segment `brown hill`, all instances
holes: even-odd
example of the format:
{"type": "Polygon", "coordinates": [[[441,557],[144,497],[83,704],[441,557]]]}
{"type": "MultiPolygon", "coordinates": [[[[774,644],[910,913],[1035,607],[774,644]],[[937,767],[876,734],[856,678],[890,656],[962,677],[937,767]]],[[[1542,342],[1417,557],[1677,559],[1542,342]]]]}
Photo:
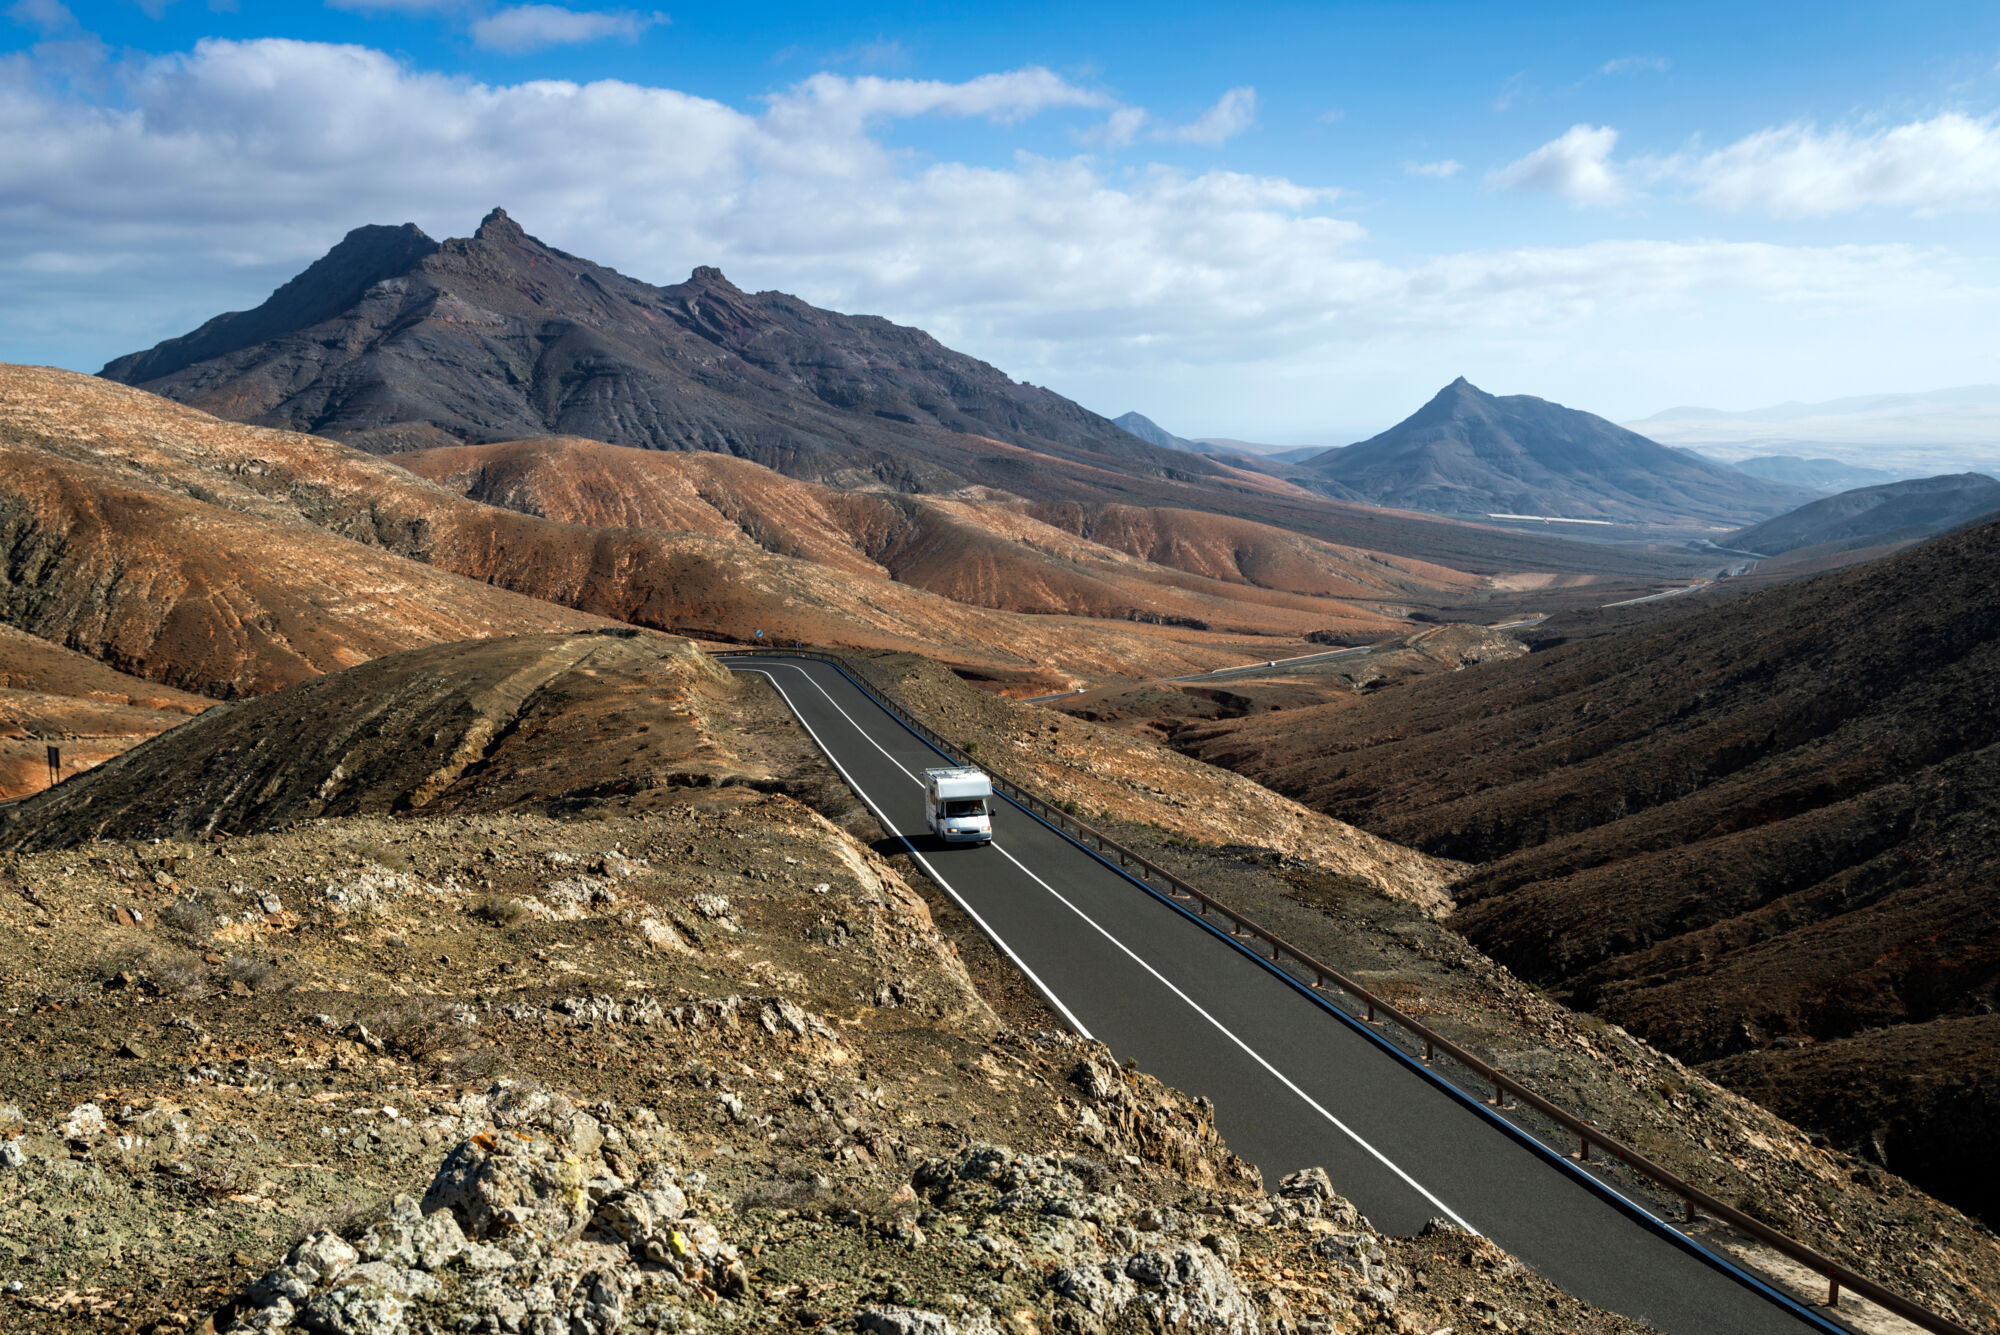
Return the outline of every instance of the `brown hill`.
{"type": "Polygon", "coordinates": [[[1154,617],[1203,620],[1232,631],[1302,633],[1320,623],[1387,626],[1377,614],[1318,603],[1316,599],[1425,597],[1481,587],[1485,581],[1440,566],[1345,548],[1264,525],[1191,511],[1077,504],[1028,506],[1018,502],[839,491],[782,477],[747,461],[718,456],[634,451],[571,438],[548,439],[410,452],[395,460],[420,475],[479,501],[564,522],[698,533],[930,590],[960,602],[1015,611],[1113,618],[1154,617]]]}
{"type": "Polygon", "coordinates": [[[327,442],[240,427],[94,378],[41,368],[4,367],[0,377],[0,620],[42,639],[73,648],[131,674],[213,696],[257,693],[414,645],[486,635],[591,626],[596,620],[380,550],[389,529],[414,537],[413,516],[387,515],[356,495],[344,508],[337,497],[289,492],[287,460],[318,458],[324,468],[352,452],[327,442]]]}
{"type": "Polygon", "coordinates": [[[550,808],[622,792],[711,782],[749,772],[707,725],[707,715],[737,693],[731,675],[685,640],[622,628],[591,633],[520,636],[431,646],[384,657],[260,697],[218,705],[193,722],[13,810],[0,841],[11,850],[69,847],[98,838],[166,838],[249,833],[323,817],[550,808]]]}
{"type": "Polygon", "coordinates": [[[50,783],[46,749],[53,744],[60,748],[62,774],[66,777],[104,761],[210,707],[211,700],[121,673],[88,657],[5,626],[0,626],[0,801],[43,790],[50,783]]]}
{"type": "MultiPolygon", "coordinates": [[[[2000,1183],[2000,1155],[1922,1136],[1923,1111],[1897,1102],[1912,1085],[1884,1061],[1881,1081],[1858,1081],[1849,1065],[1809,1063],[1795,1046],[1867,1039],[1875,1052],[1934,1046],[1982,1030],[1953,1023],[1994,1010],[2000,974],[2000,919],[1992,905],[2000,854],[2000,634],[1990,592],[2000,581],[2000,525],[1988,524],[1861,567],[1762,592],[1689,615],[1407,685],[1356,704],[1248,718],[1210,727],[1193,746],[1333,815],[1428,851],[1483,863],[1458,886],[1454,924],[1521,973],[1752,1090],[1784,1088],[1781,1107],[1817,1117],[1812,1072],[1842,1070],[1844,1114],[1823,1129],[1851,1137],[1857,1121],[1919,1129],[1887,1137],[1913,1175],[1953,1164],[1925,1180],[1940,1195],[1989,1211],[2000,1183]]],[[[1963,1107],[1985,1108],[1980,1147],[1997,1143],[2000,1097],[1989,1063],[1970,1051],[1952,1067],[1973,1089],[1936,1131],[1963,1124],[1963,1107]]]]}
{"type": "MultiPolygon", "coordinates": [[[[1301,635],[1330,621],[1382,622],[1381,615],[1328,601],[1160,573],[1127,589],[1071,562],[1014,603],[1071,617],[1023,616],[964,604],[891,578],[862,576],[856,558],[823,565],[730,536],[566,523],[494,508],[415,478],[409,471],[332,441],[230,423],[106,380],[37,368],[0,368],[0,516],[12,516],[13,582],[0,591],[9,622],[143,675],[198,687],[207,694],[255,693],[417,643],[597,624],[598,616],[724,640],[771,639],[927,651],[1034,679],[1063,682],[1070,674],[1177,673],[1242,661],[1245,635],[1301,635]],[[1184,621],[1228,626],[1228,631],[1126,620],[1150,600],[1179,599],[1184,621]],[[113,578],[113,571],[145,570],[145,579],[113,578]]],[[[948,511],[918,507],[924,522],[884,533],[905,570],[972,579],[982,567],[953,546],[921,540],[951,522],[948,511]]],[[[1001,548],[984,567],[1048,564],[1027,549],[1001,548]]],[[[783,498],[784,479],[739,462],[732,465],[783,498]]],[[[889,519],[914,502],[852,498],[889,519]]]]}

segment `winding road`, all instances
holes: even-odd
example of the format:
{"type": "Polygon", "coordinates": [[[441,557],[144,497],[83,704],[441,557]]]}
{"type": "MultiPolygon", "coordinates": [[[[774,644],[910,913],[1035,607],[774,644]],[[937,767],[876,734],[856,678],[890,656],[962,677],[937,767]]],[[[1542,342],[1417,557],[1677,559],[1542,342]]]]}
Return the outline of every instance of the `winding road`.
{"type": "Polygon", "coordinates": [[[1574,1295],[1680,1335],[1765,1335],[1842,1330],[1733,1268],[1442,1082],[1234,942],[1005,800],[996,799],[992,845],[946,848],[924,833],[920,771],[941,757],[830,663],[773,656],[730,657],[727,667],[766,677],[881,824],[1018,967],[1072,1026],[1175,1087],[1214,1101],[1220,1133],[1271,1182],[1301,1167],[1324,1165],[1337,1188],[1387,1233],[1408,1234],[1441,1217],[1490,1238],[1574,1295]]]}

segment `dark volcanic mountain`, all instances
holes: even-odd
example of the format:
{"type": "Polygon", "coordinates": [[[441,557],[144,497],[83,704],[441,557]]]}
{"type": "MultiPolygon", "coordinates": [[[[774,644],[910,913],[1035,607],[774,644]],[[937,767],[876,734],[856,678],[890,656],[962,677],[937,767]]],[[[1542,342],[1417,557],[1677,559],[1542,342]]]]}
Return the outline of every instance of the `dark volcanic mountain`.
{"type": "Polygon", "coordinates": [[[640,447],[727,452],[800,476],[934,491],[980,481],[1045,498],[1065,489],[1044,482],[1049,458],[1140,477],[1219,479],[1221,470],[1197,458],[1151,446],[1054,392],[1015,382],[992,366],[946,348],[918,329],[818,309],[781,292],[744,293],[713,268],[697,268],[686,283],[659,288],[543,245],[496,208],[470,238],[435,243],[413,226],[360,228],[254,311],[220,316],[192,333],[110,363],[101,374],[236,420],[327,435],[376,451],[565,434],[640,447]]]}
{"type": "Polygon", "coordinates": [[[1430,852],[1484,864],[1459,884],[1454,924],[1505,963],[1766,1102],[1989,1218],[2000,1195],[2000,912],[2000,623],[1991,592],[2000,585],[2000,523],[1988,523],[1877,561],[1658,623],[1418,681],[1350,704],[1254,716],[1213,727],[1192,748],[1342,819],[1430,852]]]}
{"type": "Polygon", "coordinates": [[[1719,541],[1731,548],[1774,555],[1814,546],[1845,550],[1922,541],[2000,510],[2000,481],[1981,473],[1960,473],[1859,488],[1813,502],[1791,512],[1737,532],[1719,541]]]}
{"type": "Polygon", "coordinates": [[[1459,378],[1408,419],[1376,437],[1308,461],[1302,467],[1331,496],[1393,507],[1465,515],[1522,514],[1654,525],[1726,527],[1769,516],[1812,499],[1809,491],[1758,478],[1673,450],[1594,415],[1526,395],[1492,396],[1459,378]]]}

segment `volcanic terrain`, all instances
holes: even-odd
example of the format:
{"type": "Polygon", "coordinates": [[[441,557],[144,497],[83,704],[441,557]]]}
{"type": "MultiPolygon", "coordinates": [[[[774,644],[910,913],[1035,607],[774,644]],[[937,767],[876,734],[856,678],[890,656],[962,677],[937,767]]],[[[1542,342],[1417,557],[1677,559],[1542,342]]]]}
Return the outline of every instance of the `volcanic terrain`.
{"type": "MultiPolygon", "coordinates": [[[[1418,592],[1445,598],[1482,581],[1421,562],[1382,558],[1215,516],[1055,508],[1048,523],[1024,507],[811,488],[739,459],[655,454],[572,442],[497,451],[490,476],[533,480],[495,485],[496,500],[543,490],[548,507],[579,518],[657,520],[660,528],[574,523],[475,501],[333,440],[239,425],[93,377],[18,366],[0,369],[0,513],[9,516],[13,560],[3,592],[14,625],[141,675],[219,696],[254,693],[415,643],[624,621],[729,641],[756,638],[931,651],[984,671],[1055,686],[1088,676],[1176,674],[1233,664],[1322,628],[1392,631],[1397,621],[1374,606],[1418,592]],[[1200,572],[1137,560],[1123,548],[1143,546],[1200,572]],[[607,508],[602,496],[630,487],[630,506],[607,508]],[[1075,528],[1103,529],[1111,543],[1082,540],[1075,528]]],[[[477,489],[478,468],[440,473],[477,489]]]]}
{"type": "MultiPolygon", "coordinates": [[[[1004,1332],[1305,1326],[1384,1334],[1464,1323],[1608,1335],[1637,1330],[1554,1289],[1484,1241],[1438,1227],[1413,1240],[1381,1237],[1309,1165],[1271,1189],[1215,1136],[1213,1110],[1064,1033],[1022,978],[901,858],[764,685],[730,678],[682,640],[623,630],[423,648],[217,710],[16,811],[1,898],[0,979],[23,1004],[0,1029],[0,1251],[7,1327],[30,1333],[227,1328],[326,1330],[360,1312],[383,1329],[466,1328],[577,1309],[598,1325],[742,1332],[931,1322],[1004,1332]],[[1176,1272],[1169,1288],[1122,1282],[1076,1297],[1079,1258],[1096,1274],[1176,1272]]],[[[1278,913],[1287,933],[1411,1003],[1457,1038],[1523,1066],[1644,1150],[1913,1295],[1982,1325],[2000,1260],[1991,1235],[1892,1178],[1876,1177],[1617,1031],[1583,1026],[1508,977],[1410,903],[1370,884],[1437,865],[1263,795],[1245,824],[1226,801],[1182,811],[1189,761],[1068,720],[1053,751],[1041,711],[1000,703],[920,660],[866,656],[855,665],[922,708],[950,710],[967,740],[1114,812],[1121,829],[1188,874],[1278,913]],[[1263,839],[1267,823],[1294,836],[1283,858],[1181,838],[1263,839]]],[[[1767,1259],[1739,1237],[1705,1237],[1752,1265],[1767,1259]]]]}
{"type": "Polygon", "coordinates": [[[2000,922],[1991,900],[2000,865],[2000,625],[1991,598],[2000,581],[2000,524],[1989,523],[1870,564],[1755,594],[1684,616],[1411,683],[1358,702],[1247,717],[1181,733],[1180,744],[1364,828],[1479,866],[1457,885],[1454,924],[1521,973],[1726,1079],[1976,1210],[1990,1209],[2000,1187],[2000,1072],[1992,1020],[2000,974],[2000,922]]]}

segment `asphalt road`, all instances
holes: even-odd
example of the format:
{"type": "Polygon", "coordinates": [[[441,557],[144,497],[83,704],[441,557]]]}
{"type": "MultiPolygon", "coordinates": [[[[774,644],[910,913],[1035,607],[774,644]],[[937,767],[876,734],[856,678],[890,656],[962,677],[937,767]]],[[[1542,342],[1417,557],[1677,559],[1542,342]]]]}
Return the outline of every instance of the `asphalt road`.
{"type": "Polygon", "coordinates": [[[1270,1185],[1290,1171],[1319,1164],[1379,1229],[1409,1235],[1440,1216],[1489,1237],[1571,1293],[1678,1335],[1751,1335],[1830,1330],[1718,1266],[1463,1100],[1228,942],[1006,801],[996,800],[992,845],[945,847],[924,833],[920,770],[946,761],[872,701],[831,664],[775,657],[726,659],[730,669],[765,674],[875,815],[1074,1026],[1173,1086],[1215,1101],[1219,1129],[1231,1147],[1257,1165],[1270,1185]]]}

